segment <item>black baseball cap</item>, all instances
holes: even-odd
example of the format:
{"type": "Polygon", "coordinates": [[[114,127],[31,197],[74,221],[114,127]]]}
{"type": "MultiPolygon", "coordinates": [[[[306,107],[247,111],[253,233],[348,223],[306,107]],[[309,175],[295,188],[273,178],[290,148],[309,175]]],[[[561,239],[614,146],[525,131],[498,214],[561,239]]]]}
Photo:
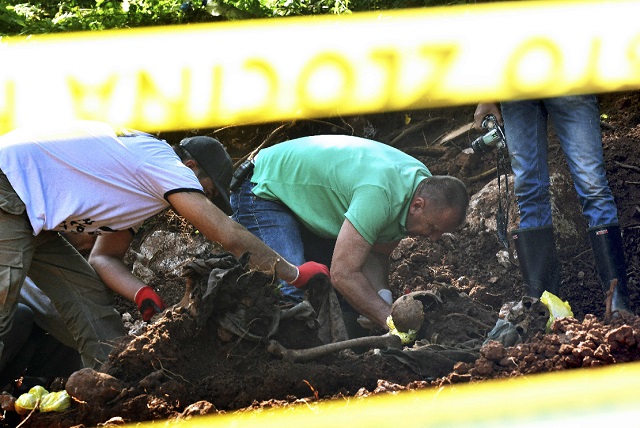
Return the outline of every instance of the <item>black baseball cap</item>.
{"type": "Polygon", "coordinates": [[[218,191],[218,195],[213,200],[214,204],[228,215],[232,215],[232,210],[229,201],[228,191],[233,173],[233,164],[231,158],[222,144],[217,139],[206,136],[195,136],[183,139],[179,145],[189,153],[212,180],[218,191]]]}

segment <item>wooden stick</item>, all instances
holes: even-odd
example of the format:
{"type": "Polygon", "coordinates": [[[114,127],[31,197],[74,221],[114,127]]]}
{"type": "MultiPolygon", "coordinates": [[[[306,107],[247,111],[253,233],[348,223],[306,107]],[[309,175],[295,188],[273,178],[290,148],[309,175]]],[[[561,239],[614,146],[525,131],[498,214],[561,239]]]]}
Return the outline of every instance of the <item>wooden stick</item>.
{"type": "Polygon", "coordinates": [[[604,322],[610,322],[612,315],[612,301],[614,292],[617,286],[618,281],[615,277],[610,283],[609,288],[606,294],[605,307],[605,311],[604,322]]]}

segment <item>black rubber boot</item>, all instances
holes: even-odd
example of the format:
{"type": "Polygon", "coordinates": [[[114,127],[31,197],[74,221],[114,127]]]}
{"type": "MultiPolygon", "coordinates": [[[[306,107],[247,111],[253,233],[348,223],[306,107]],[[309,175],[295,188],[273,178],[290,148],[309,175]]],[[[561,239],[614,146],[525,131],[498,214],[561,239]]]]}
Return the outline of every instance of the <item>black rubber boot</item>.
{"type": "Polygon", "coordinates": [[[537,228],[518,229],[511,232],[517,253],[520,269],[522,273],[524,282],[527,288],[526,295],[531,297],[540,298],[545,289],[556,296],[558,294],[560,283],[560,277],[559,266],[554,235],[553,226],[545,226],[537,228]]]}
{"type": "Polygon", "coordinates": [[[633,312],[629,309],[629,299],[627,287],[627,277],[625,257],[621,234],[619,225],[606,225],[587,229],[595,261],[596,268],[600,277],[605,293],[607,293],[613,279],[617,279],[617,285],[613,294],[611,309],[612,313],[619,311],[633,312]]]}

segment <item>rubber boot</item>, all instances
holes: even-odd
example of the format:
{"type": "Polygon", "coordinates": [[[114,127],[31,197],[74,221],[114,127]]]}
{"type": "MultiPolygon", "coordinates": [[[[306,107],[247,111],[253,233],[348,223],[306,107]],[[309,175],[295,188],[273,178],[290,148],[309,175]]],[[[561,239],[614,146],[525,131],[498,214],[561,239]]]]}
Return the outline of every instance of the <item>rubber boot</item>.
{"type": "Polygon", "coordinates": [[[559,266],[554,235],[553,226],[546,226],[537,228],[518,229],[511,232],[517,253],[520,268],[526,288],[525,296],[540,298],[545,289],[556,296],[558,294],[560,282],[560,277],[559,266]]]}
{"type": "Polygon", "coordinates": [[[613,279],[617,279],[617,285],[614,291],[612,300],[611,309],[612,313],[619,311],[625,311],[632,313],[629,307],[629,299],[627,287],[627,277],[625,257],[620,229],[619,225],[606,225],[589,228],[588,233],[595,260],[595,264],[605,292],[607,293],[613,279]]]}

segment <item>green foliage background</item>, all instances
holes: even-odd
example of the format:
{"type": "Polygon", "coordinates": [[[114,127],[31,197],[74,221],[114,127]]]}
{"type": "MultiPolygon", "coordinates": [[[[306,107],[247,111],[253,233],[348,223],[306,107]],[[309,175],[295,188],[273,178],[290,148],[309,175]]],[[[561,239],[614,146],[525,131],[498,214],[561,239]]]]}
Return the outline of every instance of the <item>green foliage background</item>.
{"type": "Polygon", "coordinates": [[[107,29],[180,24],[228,20],[291,16],[333,14],[348,14],[353,12],[460,4],[470,2],[463,0],[271,0],[74,0],[68,1],[36,0],[32,1],[2,0],[0,4],[0,36],[23,35],[60,32],[102,30],[107,29]]]}

